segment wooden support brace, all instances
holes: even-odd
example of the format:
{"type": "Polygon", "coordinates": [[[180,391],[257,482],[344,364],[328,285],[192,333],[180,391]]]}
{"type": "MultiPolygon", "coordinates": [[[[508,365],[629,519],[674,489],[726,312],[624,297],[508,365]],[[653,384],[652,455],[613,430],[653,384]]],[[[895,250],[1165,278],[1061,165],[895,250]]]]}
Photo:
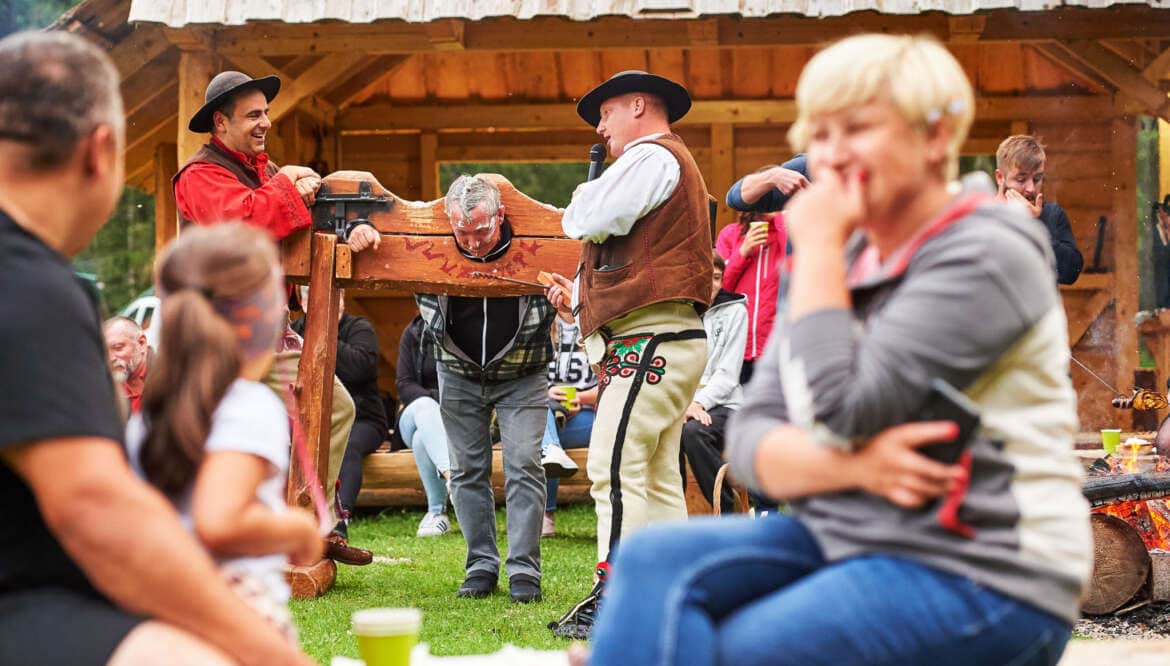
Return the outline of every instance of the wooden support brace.
{"type": "Polygon", "coordinates": [[[185,51],[180,54],[178,72],[177,152],[177,163],[184,163],[207,141],[205,136],[191,132],[188,128],[189,120],[204,103],[204,93],[213,75],[213,68],[210,53],[197,51],[185,51]]]}
{"type": "Polygon", "coordinates": [[[1170,120],[1170,98],[1144,77],[1143,72],[1131,66],[1128,62],[1095,41],[1089,40],[1073,40],[1068,42],[1054,42],[1049,53],[1057,55],[1062,61],[1075,61],[1088,68],[1123,94],[1139,103],[1147,114],[1170,120]]]}
{"type": "Polygon", "coordinates": [[[365,54],[359,52],[351,51],[328,55],[310,67],[300,76],[290,81],[285,81],[279,96],[270,103],[269,116],[274,123],[294,108],[303,100],[317,93],[334,82],[337,73],[346,71],[363,61],[365,54]]]}
{"type": "Polygon", "coordinates": [[[176,145],[169,143],[161,143],[156,146],[154,162],[155,202],[155,241],[154,250],[156,258],[164,247],[178,235],[178,214],[171,181],[177,171],[176,145]]]}
{"type": "Polygon", "coordinates": [[[312,509],[308,483],[323,483],[328,476],[330,434],[337,341],[337,322],[339,317],[340,295],[335,276],[337,238],[333,234],[315,233],[312,238],[309,302],[306,311],[306,323],[303,349],[296,382],[298,398],[299,416],[303,424],[309,456],[316,462],[317,479],[307,479],[298,459],[294,455],[290,471],[288,491],[288,503],[312,509]]]}

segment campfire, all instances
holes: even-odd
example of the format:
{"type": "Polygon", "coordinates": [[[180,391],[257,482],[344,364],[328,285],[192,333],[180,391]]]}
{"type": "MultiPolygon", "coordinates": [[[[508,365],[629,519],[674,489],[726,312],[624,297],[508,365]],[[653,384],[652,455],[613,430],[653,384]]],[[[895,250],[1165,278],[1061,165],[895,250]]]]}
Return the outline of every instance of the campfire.
{"type": "Polygon", "coordinates": [[[1094,566],[1090,587],[1082,601],[1082,610],[1087,614],[1119,613],[1138,608],[1154,601],[1170,601],[1170,500],[1170,456],[1158,455],[1150,443],[1140,438],[1131,438],[1118,447],[1118,452],[1096,460],[1089,468],[1084,493],[1093,504],[1094,566]]]}

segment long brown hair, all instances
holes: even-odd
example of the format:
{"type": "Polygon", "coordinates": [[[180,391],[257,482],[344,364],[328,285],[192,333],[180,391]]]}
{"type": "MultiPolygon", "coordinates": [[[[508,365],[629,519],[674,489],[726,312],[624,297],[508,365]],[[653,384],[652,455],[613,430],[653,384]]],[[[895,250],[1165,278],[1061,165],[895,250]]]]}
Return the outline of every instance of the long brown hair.
{"type": "Polygon", "coordinates": [[[207,227],[188,227],[157,262],[155,283],[162,297],[162,326],[159,352],[149,370],[142,400],[142,411],[148,430],[140,452],[140,462],[148,481],[170,496],[180,496],[191,484],[202,460],[214,410],[239,373],[242,359],[240,338],[230,322],[217,312],[216,301],[256,291],[273,281],[276,256],[273,244],[262,232],[238,222],[207,227]]]}

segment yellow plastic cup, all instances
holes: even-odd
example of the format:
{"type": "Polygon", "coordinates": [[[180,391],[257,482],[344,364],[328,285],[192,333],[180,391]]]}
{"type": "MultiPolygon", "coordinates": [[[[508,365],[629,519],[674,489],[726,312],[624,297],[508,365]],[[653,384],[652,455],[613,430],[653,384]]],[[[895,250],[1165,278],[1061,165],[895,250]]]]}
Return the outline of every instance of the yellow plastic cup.
{"type": "Polygon", "coordinates": [[[753,231],[756,229],[761,227],[766,228],[771,224],[765,220],[762,221],[753,221],[749,223],[749,231],[753,231]]]}
{"type": "Polygon", "coordinates": [[[1116,454],[1120,441],[1121,429],[1102,429],[1100,432],[1104,451],[1108,454],[1116,454]]]}
{"type": "Polygon", "coordinates": [[[415,608],[370,608],[354,612],[351,619],[353,632],[357,638],[359,655],[367,666],[410,666],[411,652],[416,644],[421,623],[421,612],[415,608]]]}
{"type": "Polygon", "coordinates": [[[573,407],[572,402],[576,399],[577,393],[577,388],[574,386],[561,386],[560,389],[565,393],[565,398],[560,404],[567,410],[571,410],[573,407]]]}

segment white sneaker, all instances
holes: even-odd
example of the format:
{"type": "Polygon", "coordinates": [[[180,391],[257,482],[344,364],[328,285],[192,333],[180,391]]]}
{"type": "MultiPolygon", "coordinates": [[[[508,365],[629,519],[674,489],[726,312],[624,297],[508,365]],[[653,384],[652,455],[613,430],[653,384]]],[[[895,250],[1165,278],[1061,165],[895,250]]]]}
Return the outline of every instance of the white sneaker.
{"type": "Polygon", "coordinates": [[[553,514],[545,512],[543,516],[541,536],[542,538],[553,537],[556,535],[553,514]]]}
{"type": "Polygon", "coordinates": [[[546,447],[542,453],[542,458],[541,463],[544,468],[545,472],[547,478],[563,478],[570,477],[576,474],[579,468],[577,464],[569,457],[561,447],[551,445],[546,447]]]}
{"type": "Polygon", "coordinates": [[[451,528],[448,518],[446,514],[427,513],[420,522],[416,535],[418,537],[433,537],[440,536],[449,532],[451,528]]]}

